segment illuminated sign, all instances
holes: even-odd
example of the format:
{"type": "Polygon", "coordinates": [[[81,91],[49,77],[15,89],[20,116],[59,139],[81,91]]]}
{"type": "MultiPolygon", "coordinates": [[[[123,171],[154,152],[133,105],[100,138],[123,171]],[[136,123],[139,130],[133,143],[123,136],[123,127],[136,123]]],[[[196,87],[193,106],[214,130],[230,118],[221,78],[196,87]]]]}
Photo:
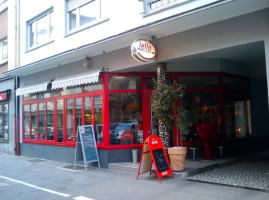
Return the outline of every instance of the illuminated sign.
{"type": "Polygon", "coordinates": [[[138,39],[139,40],[135,40],[131,46],[131,50],[133,58],[137,60],[138,61],[143,62],[147,62],[155,59],[156,57],[156,50],[153,44],[151,44],[148,40],[138,39]]]}

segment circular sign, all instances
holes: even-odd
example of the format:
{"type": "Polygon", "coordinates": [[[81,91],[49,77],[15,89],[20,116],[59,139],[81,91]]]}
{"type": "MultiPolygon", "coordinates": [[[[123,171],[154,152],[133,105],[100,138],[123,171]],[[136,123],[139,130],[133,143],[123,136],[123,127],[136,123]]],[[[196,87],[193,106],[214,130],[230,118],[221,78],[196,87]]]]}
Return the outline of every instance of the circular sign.
{"type": "Polygon", "coordinates": [[[131,50],[132,54],[131,55],[137,60],[141,62],[147,62],[155,59],[156,55],[156,50],[153,44],[151,44],[148,40],[138,39],[139,40],[135,40],[131,46],[131,50]]]}

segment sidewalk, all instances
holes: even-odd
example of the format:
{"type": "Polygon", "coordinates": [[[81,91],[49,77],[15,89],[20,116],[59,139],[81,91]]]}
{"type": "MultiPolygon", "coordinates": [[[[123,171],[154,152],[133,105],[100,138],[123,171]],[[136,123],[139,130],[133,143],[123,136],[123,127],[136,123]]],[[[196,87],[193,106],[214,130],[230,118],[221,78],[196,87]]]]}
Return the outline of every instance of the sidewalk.
{"type": "MultiPolygon", "coordinates": [[[[209,183],[225,185],[230,186],[239,187],[264,191],[269,191],[269,151],[263,152],[246,156],[231,158],[205,160],[199,159],[201,160],[194,161],[191,159],[187,159],[185,163],[185,170],[182,172],[172,172],[176,178],[185,179],[189,181],[196,181],[205,183],[209,183]]],[[[112,163],[109,165],[109,169],[135,173],[137,174],[139,166],[139,163],[112,163]]]]}

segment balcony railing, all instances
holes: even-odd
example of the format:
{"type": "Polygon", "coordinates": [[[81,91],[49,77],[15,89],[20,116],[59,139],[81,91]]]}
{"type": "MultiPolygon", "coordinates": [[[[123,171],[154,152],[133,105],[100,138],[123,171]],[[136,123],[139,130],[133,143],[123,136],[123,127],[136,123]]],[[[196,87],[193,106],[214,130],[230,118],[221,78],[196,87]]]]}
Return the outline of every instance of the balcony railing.
{"type": "Polygon", "coordinates": [[[191,0],[144,0],[144,5],[145,13],[147,13],[151,11],[155,11],[174,5],[184,3],[189,1],[193,1],[191,0]]]}

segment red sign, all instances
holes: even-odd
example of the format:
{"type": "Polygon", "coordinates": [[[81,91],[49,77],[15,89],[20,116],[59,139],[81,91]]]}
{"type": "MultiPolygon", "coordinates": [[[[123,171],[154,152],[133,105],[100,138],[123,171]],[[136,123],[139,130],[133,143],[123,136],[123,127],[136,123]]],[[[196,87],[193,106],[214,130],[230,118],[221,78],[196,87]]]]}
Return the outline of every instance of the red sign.
{"type": "Polygon", "coordinates": [[[141,155],[139,168],[137,178],[138,180],[138,176],[149,171],[151,175],[152,163],[154,163],[154,164],[159,181],[161,184],[160,178],[171,174],[173,178],[174,178],[166,153],[163,146],[162,142],[159,137],[158,137],[154,135],[150,135],[145,141],[143,145],[142,153],[141,155]]]}
{"type": "Polygon", "coordinates": [[[1,92],[0,95],[0,101],[1,101],[7,100],[7,91],[3,92],[1,92]]]}

